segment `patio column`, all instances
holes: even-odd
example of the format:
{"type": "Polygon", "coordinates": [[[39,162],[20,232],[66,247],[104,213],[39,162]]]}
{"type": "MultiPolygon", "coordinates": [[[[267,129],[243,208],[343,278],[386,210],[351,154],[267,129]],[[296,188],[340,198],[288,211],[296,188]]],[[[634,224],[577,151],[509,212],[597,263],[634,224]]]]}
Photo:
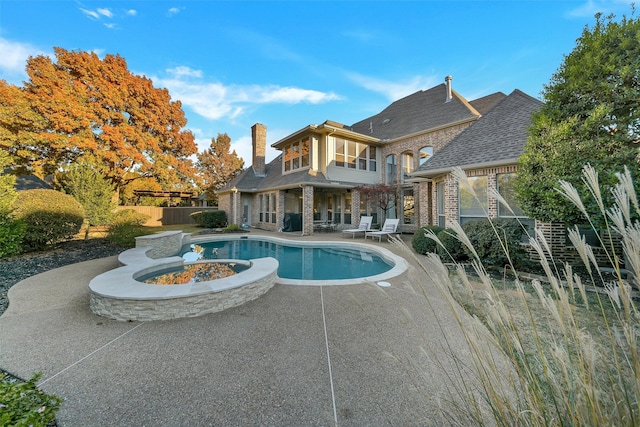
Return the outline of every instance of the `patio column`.
{"type": "Polygon", "coordinates": [[[352,229],[359,226],[361,214],[360,209],[360,191],[353,189],[351,191],[351,214],[352,218],[351,221],[352,229]]]}
{"type": "Polygon", "coordinates": [[[303,225],[302,234],[305,235],[313,235],[313,210],[314,194],[314,190],[313,186],[306,185],[302,187],[302,221],[303,225]]]}

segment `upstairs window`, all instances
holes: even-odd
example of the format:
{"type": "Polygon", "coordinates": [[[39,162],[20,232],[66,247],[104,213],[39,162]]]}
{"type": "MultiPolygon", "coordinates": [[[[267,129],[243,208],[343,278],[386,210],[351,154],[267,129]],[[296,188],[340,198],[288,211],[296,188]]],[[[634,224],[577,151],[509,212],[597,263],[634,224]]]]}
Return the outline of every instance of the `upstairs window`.
{"type": "Polygon", "coordinates": [[[396,156],[393,154],[386,157],[386,169],[385,184],[390,185],[397,183],[397,171],[396,156]]]}
{"type": "Polygon", "coordinates": [[[334,162],[335,166],[364,171],[377,171],[377,154],[376,147],[370,146],[366,144],[347,140],[339,137],[334,137],[334,144],[335,155],[334,162]]]}
{"type": "Polygon", "coordinates": [[[308,136],[299,141],[289,144],[284,147],[283,168],[285,172],[293,171],[299,169],[309,167],[310,163],[310,140],[308,136]]]}
{"type": "Polygon", "coordinates": [[[402,154],[402,183],[404,183],[409,176],[409,174],[413,172],[414,168],[414,158],[412,153],[408,152],[402,154]]]}

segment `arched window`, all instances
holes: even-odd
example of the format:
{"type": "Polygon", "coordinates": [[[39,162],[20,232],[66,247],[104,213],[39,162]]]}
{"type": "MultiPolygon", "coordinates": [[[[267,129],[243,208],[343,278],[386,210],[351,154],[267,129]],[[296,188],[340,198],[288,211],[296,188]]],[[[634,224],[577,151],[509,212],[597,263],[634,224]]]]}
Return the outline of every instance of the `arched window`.
{"type": "Polygon", "coordinates": [[[427,146],[421,148],[419,154],[419,165],[421,165],[427,161],[430,160],[433,155],[433,147],[427,146]]]}
{"type": "Polygon", "coordinates": [[[414,170],[414,158],[413,153],[409,152],[402,153],[402,182],[403,184],[408,177],[414,170]]]}
{"type": "Polygon", "coordinates": [[[386,156],[386,172],[385,183],[389,185],[397,183],[397,171],[396,156],[393,154],[386,156]]]}

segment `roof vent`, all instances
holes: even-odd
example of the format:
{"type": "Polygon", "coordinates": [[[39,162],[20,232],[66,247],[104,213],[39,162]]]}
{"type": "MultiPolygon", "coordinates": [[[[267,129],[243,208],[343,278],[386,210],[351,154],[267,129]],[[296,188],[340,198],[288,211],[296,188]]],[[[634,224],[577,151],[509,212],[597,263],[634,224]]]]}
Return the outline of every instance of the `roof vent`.
{"type": "Polygon", "coordinates": [[[451,85],[452,77],[453,76],[449,75],[445,77],[446,89],[447,94],[445,103],[447,103],[451,101],[452,99],[452,89],[451,85]]]}

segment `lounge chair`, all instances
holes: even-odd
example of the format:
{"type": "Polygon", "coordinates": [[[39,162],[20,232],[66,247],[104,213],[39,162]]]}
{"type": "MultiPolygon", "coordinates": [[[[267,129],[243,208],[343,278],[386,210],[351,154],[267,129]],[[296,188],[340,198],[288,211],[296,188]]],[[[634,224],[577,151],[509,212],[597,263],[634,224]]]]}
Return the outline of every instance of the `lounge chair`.
{"type": "Polygon", "coordinates": [[[363,234],[370,230],[370,229],[372,222],[372,216],[363,216],[360,220],[359,227],[354,229],[348,229],[342,230],[342,233],[350,233],[353,239],[357,233],[363,233],[363,234]]]}
{"type": "Polygon", "coordinates": [[[377,231],[371,231],[365,232],[365,241],[367,236],[378,237],[380,242],[383,236],[388,236],[393,234],[397,234],[397,228],[399,223],[399,219],[386,219],[381,230],[377,231]]]}

